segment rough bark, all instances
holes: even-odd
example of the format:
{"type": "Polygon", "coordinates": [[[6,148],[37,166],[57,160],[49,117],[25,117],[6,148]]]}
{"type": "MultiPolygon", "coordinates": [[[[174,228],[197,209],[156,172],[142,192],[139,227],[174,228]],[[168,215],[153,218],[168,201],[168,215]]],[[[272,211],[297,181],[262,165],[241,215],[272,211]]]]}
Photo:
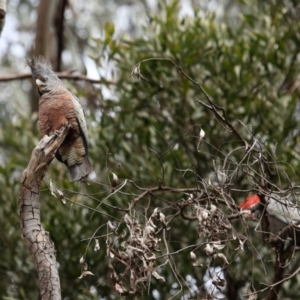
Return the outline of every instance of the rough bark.
{"type": "Polygon", "coordinates": [[[55,22],[56,33],[57,47],[57,52],[56,71],[61,71],[62,65],[62,53],[64,49],[64,33],[65,21],[64,14],[66,9],[68,5],[68,0],[60,0],[58,4],[56,13],[55,22]]]}
{"type": "Polygon", "coordinates": [[[284,276],[284,266],[286,265],[286,261],[288,256],[288,253],[284,253],[283,248],[283,244],[277,249],[275,249],[276,253],[276,260],[274,266],[274,270],[273,285],[270,289],[265,299],[266,300],[277,300],[278,298],[278,294],[280,290],[282,285],[282,280],[284,276]],[[281,283],[278,284],[278,282],[281,282],[281,283]]]}
{"type": "Polygon", "coordinates": [[[45,231],[41,223],[40,214],[40,187],[48,167],[54,157],[56,151],[65,138],[69,130],[69,125],[65,125],[60,131],[50,136],[44,136],[33,151],[30,161],[22,176],[19,201],[20,219],[20,224],[23,237],[36,266],[39,280],[41,300],[57,300],[61,299],[60,283],[56,260],[54,244],[50,238],[49,233],[45,231]]]}
{"type": "Polygon", "coordinates": [[[55,14],[58,1],[54,0],[55,1],[40,1],[40,3],[37,10],[38,16],[36,30],[35,46],[34,53],[35,56],[41,55],[45,57],[46,59],[51,61],[52,55],[57,51],[51,51],[56,48],[54,44],[55,40],[54,33],[53,35],[54,30],[54,26],[55,14]]]}
{"type": "Polygon", "coordinates": [[[5,21],[6,11],[6,0],[0,0],[0,36],[3,29],[5,21]]]}

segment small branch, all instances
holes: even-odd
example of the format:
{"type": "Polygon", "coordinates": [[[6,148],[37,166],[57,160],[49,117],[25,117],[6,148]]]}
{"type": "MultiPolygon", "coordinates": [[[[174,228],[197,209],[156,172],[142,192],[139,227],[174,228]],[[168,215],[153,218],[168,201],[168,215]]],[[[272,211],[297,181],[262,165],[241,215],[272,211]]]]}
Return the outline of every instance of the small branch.
{"type": "Polygon", "coordinates": [[[300,271],[300,267],[298,267],[294,272],[287,276],[284,276],[282,280],[276,282],[269,286],[265,288],[260,290],[259,292],[263,292],[271,288],[273,289],[274,288],[278,285],[280,285],[284,282],[289,280],[293,277],[297,275],[300,271]]]}
{"type": "Polygon", "coordinates": [[[49,136],[45,135],[33,151],[30,161],[22,176],[21,183],[21,187],[19,200],[20,222],[23,237],[35,264],[39,278],[41,299],[44,300],[57,300],[61,299],[61,293],[59,277],[56,260],[54,244],[50,238],[49,233],[45,231],[41,223],[40,214],[40,187],[49,165],[53,159],[58,148],[64,140],[69,130],[69,126],[65,125],[59,132],[49,136]]]}
{"type": "MultiPolygon", "coordinates": [[[[83,75],[79,75],[73,74],[66,72],[57,72],[56,75],[61,79],[68,79],[78,81],[82,80],[88,82],[92,84],[112,84],[112,85],[116,84],[116,81],[111,81],[103,79],[92,79],[87,77],[83,75]]],[[[33,74],[29,73],[20,73],[22,74],[18,74],[5,76],[0,77],[0,82],[4,82],[18,80],[31,79],[33,74]]]]}
{"type": "MultiPolygon", "coordinates": [[[[244,143],[245,147],[245,150],[248,150],[249,146],[247,142],[244,140],[240,134],[235,128],[227,119],[224,108],[218,106],[213,103],[201,86],[201,89],[204,93],[210,104],[210,105],[204,103],[203,101],[197,100],[198,103],[204,107],[212,111],[217,119],[230,128],[231,132],[236,134],[235,135],[244,143]],[[217,109],[221,110],[223,114],[223,115],[219,113],[217,109]]],[[[196,84],[200,86],[198,83],[196,84]]]]}
{"type": "MultiPolygon", "coordinates": [[[[141,188],[137,187],[141,190],[144,190],[144,192],[138,196],[133,199],[130,204],[128,210],[129,211],[134,208],[135,204],[140,200],[146,197],[147,195],[157,193],[155,192],[160,192],[165,191],[163,192],[182,193],[191,193],[200,192],[201,190],[197,188],[174,188],[166,186],[163,186],[159,184],[159,186],[157,187],[145,189],[143,188],[141,188]]],[[[131,181],[136,187],[138,186],[132,181],[131,181]]]]}
{"type": "Polygon", "coordinates": [[[164,175],[165,173],[163,164],[161,160],[161,156],[159,156],[157,152],[150,148],[148,149],[153,152],[157,157],[159,160],[162,171],[162,178],[160,182],[160,187],[161,185],[164,181],[164,175]]]}
{"type": "Polygon", "coordinates": [[[191,217],[184,214],[184,209],[188,206],[185,206],[180,209],[180,214],[182,218],[182,219],[187,220],[194,221],[192,220],[196,220],[199,219],[195,216],[191,216],[191,217]]]}

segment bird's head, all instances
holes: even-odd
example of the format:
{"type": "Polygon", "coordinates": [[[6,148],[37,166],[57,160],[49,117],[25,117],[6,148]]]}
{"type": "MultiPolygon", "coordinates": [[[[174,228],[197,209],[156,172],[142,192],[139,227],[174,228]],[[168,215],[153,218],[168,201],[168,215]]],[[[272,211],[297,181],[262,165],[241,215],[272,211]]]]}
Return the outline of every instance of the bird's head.
{"type": "Polygon", "coordinates": [[[62,85],[62,83],[55,73],[52,70],[50,63],[43,58],[45,57],[40,56],[37,58],[35,57],[30,60],[27,61],[28,66],[30,67],[32,72],[32,76],[38,88],[39,93],[42,94],[49,92],[54,87],[58,85],[62,85]]]}
{"type": "Polygon", "coordinates": [[[260,199],[258,195],[256,194],[252,195],[247,196],[243,202],[239,204],[239,207],[243,210],[252,210],[250,211],[256,210],[258,206],[260,203],[260,199]]]}
{"type": "Polygon", "coordinates": [[[259,196],[256,194],[252,195],[247,196],[243,202],[239,204],[239,206],[243,212],[248,211],[250,211],[249,215],[253,218],[254,218],[258,219],[260,216],[259,211],[259,207],[261,203],[260,200],[259,196]]]}

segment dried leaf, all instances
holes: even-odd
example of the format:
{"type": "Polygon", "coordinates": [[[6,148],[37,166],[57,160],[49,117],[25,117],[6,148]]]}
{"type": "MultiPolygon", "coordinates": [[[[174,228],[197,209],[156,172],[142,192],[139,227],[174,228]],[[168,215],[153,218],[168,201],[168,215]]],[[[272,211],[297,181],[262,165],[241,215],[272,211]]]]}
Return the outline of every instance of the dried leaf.
{"type": "Polygon", "coordinates": [[[94,277],[94,274],[92,272],[88,271],[84,271],[80,274],[82,275],[78,278],[81,279],[86,276],[89,275],[93,275],[94,277]]]}
{"type": "Polygon", "coordinates": [[[132,221],[129,215],[126,213],[124,216],[124,221],[126,224],[126,225],[130,227],[132,225],[132,221]]]}
{"type": "Polygon", "coordinates": [[[53,183],[52,179],[51,177],[49,187],[52,195],[55,197],[57,197],[55,191],[56,188],[55,187],[53,183]]]}
{"type": "Polygon", "coordinates": [[[114,258],[115,255],[110,251],[110,239],[107,239],[106,242],[106,249],[107,257],[112,258],[114,258]]]}
{"type": "Polygon", "coordinates": [[[196,256],[194,252],[192,251],[191,250],[190,255],[192,260],[195,261],[196,260],[196,256]]]}
{"type": "Polygon", "coordinates": [[[109,229],[113,232],[115,232],[115,231],[117,228],[117,226],[110,221],[108,221],[107,224],[109,229]]]}
{"type": "Polygon", "coordinates": [[[82,268],[84,271],[88,269],[88,265],[85,261],[82,265],[82,268]]]}
{"type": "Polygon", "coordinates": [[[152,219],[153,213],[152,215],[148,221],[147,224],[148,222],[148,226],[149,225],[155,229],[158,227],[154,224],[154,223],[152,219]]]}
{"type": "Polygon", "coordinates": [[[239,243],[240,245],[235,249],[233,250],[240,250],[244,251],[244,244],[246,241],[246,239],[242,241],[242,240],[239,239],[239,243]]]}
{"type": "Polygon", "coordinates": [[[147,236],[151,235],[151,233],[155,232],[155,229],[151,226],[146,226],[144,230],[144,234],[147,236]]]}
{"type": "Polygon", "coordinates": [[[232,239],[235,240],[237,239],[237,235],[236,237],[234,230],[232,233],[232,239]]]}
{"type": "Polygon", "coordinates": [[[187,200],[188,201],[192,201],[194,198],[194,194],[188,194],[189,196],[187,200]]]}
{"type": "Polygon", "coordinates": [[[202,140],[205,136],[205,133],[201,127],[199,135],[200,140],[201,138],[202,140]]]}
{"type": "Polygon", "coordinates": [[[65,203],[67,202],[62,191],[59,189],[57,187],[53,182],[51,178],[50,181],[49,187],[52,195],[57,198],[57,196],[60,198],[63,204],[67,204],[65,203]]]}
{"type": "Polygon", "coordinates": [[[155,260],[156,258],[156,256],[153,252],[148,255],[148,253],[144,253],[144,257],[149,261],[150,260],[155,260]]]}
{"type": "Polygon", "coordinates": [[[135,77],[143,81],[148,81],[148,79],[143,76],[140,71],[140,64],[138,64],[133,70],[131,74],[133,78],[134,77],[135,77]]]}
{"type": "Polygon", "coordinates": [[[195,267],[203,267],[203,264],[198,262],[199,261],[196,261],[191,264],[195,267]]]}
{"type": "Polygon", "coordinates": [[[99,249],[100,251],[99,239],[95,239],[95,245],[94,250],[96,253],[99,249]]]}
{"type": "Polygon", "coordinates": [[[225,255],[221,253],[218,253],[217,256],[223,259],[225,263],[225,264],[229,265],[229,263],[225,255]]]}
{"type": "Polygon", "coordinates": [[[127,291],[125,287],[120,285],[119,283],[115,283],[114,287],[117,292],[121,294],[128,292],[127,291]]]}
{"type": "Polygon", "coordinates": [[[159,212],[159,220],[162,224],[165,229],[167,226],[167,224],[165,220],[165,215],[163,213],[159,212]]]}
{"type": "Polygon", "coordinates": [[[109,253],[109,257],[112,259],[116,256],[110,251],[109,253]]]}
{"type": "Polygon", "coordinates": [[[203,222],[203,221],[207,220],[208,217],[210,213],[205,209],[201,207],[198,207],[196,214],[197,214],[197,219],[198,217],[199,222],[203,222]]]}
{"type": "Polygon", "coordinates": [[[79,263],[81,264],[81,265],[85,263],[85,255],[83,255],[80,259],[79,263]]]}
{"type": "Polygon", "coordinates": [[[138,278],[135,283],[137,284],[137,283],[146,281],[149,279],[146,277],[140,277],[142,278],[138,278]]]}
{"type": "Polygon", "coordinates": [[[156,272],[158,271],[153,271],[152,273],[153,277],[157,278],[155,279],[161,280],[165,282],[165,278],[161,276],[156,272]]]}
{"type": "Polygon", "coordinates": [[[213,253],[214,251],[214,250],[211,244],[209,243],[207,244],[206,245],[206,246],[204,250],[205,250],[207,255],[209,255],[213,253]]]}
{"type": "Polygon", "coordinates": [[[214,215],[217,209],[217,207],[215,205],[211,204],[211,208],[210,211],[212,215],[214,215]]]}
{"type": "Polygon", "coordinates": [[[223,249],[226,245],[227,244],[221,244],[220,241],[214,241],[212,242],[211,242],[214,249],[219,250],[223,249]]]}
{"type": "Polygon", "coordinates": [[[191,258],[193,263],[191,264],[195,267],[202,267],[203,265],[197,261],[197,258],[194,252],[192,251],[190,252],[190,256],[191,258]]]}
{"type": "Polygon", "coordinates": [[[197,150],[199,153],[199,149],[202,141],[205,136],[205,133],[202,128],[200,130],[198,143],[197,146],[197,150]]]}
{"type": "Polygon", "coordinates": [[[139,64],[133,69],[132,74],[132,76],[134,76],[138,78],[139,78],[140,74],[140,64],[139,64]]]}
{"type": "Polygon", "coordinates": [[[130,272],[130,286],[131,288],[135,293],[136,289],[136,283],[135,285],[136,277],[135,273],[132,269],[130,272]]]}

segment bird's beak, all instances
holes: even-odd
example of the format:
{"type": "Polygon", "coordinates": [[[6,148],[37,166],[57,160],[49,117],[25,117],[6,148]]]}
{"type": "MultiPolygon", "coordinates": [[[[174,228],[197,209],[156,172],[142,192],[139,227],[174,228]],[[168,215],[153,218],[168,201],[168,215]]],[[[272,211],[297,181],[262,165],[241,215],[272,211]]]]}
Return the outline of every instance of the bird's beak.
{"type": "Polygon", "coordinates": [[[40,79],[36,79],[36,83],[37,87],[40,87],[44,85],[44,84],[40,79]]]}

